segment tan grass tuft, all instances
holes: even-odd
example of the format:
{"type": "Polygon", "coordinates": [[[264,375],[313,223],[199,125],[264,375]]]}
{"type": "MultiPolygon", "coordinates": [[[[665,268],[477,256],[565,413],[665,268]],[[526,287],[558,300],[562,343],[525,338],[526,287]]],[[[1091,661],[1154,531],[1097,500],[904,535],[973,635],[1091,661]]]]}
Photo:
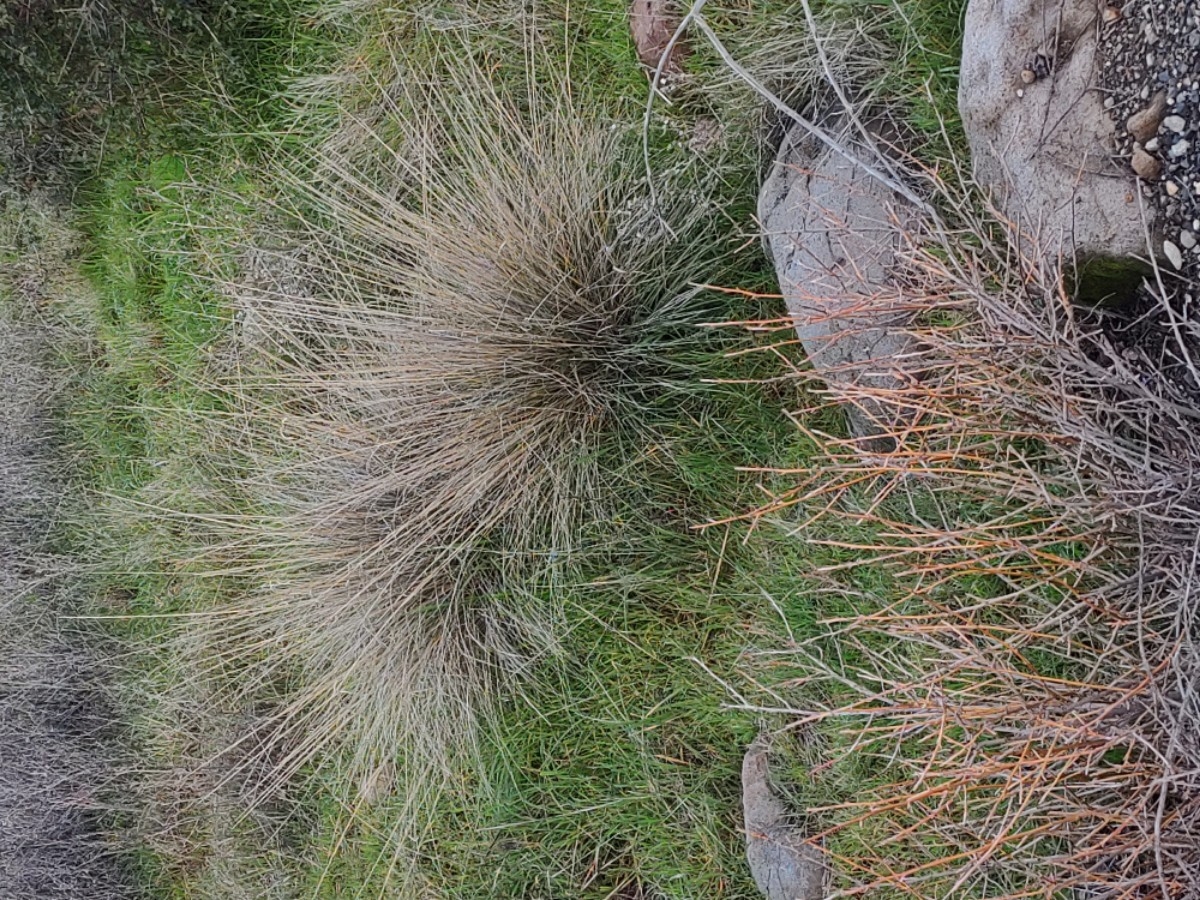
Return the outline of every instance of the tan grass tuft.
{"type": "MultiPolygon", "coordinates": [[[[233,707],[268,699],[274,706],[265,730],[271,764],[257,788],[267,792],[303,771],[330,765],[358,788],[357,804],[398,791],[416,812],[472,752],[479,723],[505,691],[556,643],[557,585],[588,551],[583,533],[602,524],[611,507],[619,449],[649,438],[639,423],[679,375],[669,357],[702,338],[694,288],[717,252],[706,226],[705,190],[695,184],[653,206],[639,172],[636,139],[611,127],[591,97],[573,95],[563,75],[534,49],[523,73],[449,36],[443,53],[424,68],[398,55],[388,81],[371,86],[378,101],[346,112],[344,127],[293,175],[274,214],[290,224],[281,249],[251,252],[246,279],[228,287],[235,306],[235,332],[214,359],[212,388],[227,407],[207,417],[211,454],[203,462],[218,484],[188,516],[202,544],[186,565],[223,581],[228,600],[187,620],[190,659],[233,707]]],[[[155,498],[149,491],[146,508],[174,508],[177,498],[155,498]]]]}

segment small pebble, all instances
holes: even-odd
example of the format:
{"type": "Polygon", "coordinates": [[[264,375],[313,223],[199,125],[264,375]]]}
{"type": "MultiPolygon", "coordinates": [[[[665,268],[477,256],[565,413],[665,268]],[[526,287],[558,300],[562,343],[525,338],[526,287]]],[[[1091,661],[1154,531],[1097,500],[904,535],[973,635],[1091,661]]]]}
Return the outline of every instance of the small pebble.
{"type": "Polygon", "coordinates": [[[1135,112],[1126,122],[1126,129],[1135,140],[1144,142],[1152,138],[1158,130],[1161,123],[1167,107],[1167,93],[1161,90],[1156,93],[1147,106],[1135,112]]]}
{"type": "Polygon", "coordinates": [[[1162,170],[1162,163],[1155,157],[1151,155],[1141,148],[1135,150],[1132,156],[1131,165],[1134,172],[1138,177],[1146,181],[1155,181],[1160,177],[1162,170]]]}
{"type": "Polygon", "coordinates": [[[1177,271],[1183,268],[1183,256],[1181,251],[1177,245],[1170,241],[1164,241],[1163,246],[1163,252],[1172,265],[1177,271]]]}
{"type": "Polygon", "coordinates": [[[1185,230],[1180,232],[1179,241],[1184,249],[1192,249],[1196,247],[1198,243],[1197,237],[1190,231],[1185,230]]]}
{"type": "Polygon", "coordinates": [[[1182,116],[1176,115],[1172,115],[1164,118],[1162,125],[1175,134],[1182,134],[1186,126],[1186,121],[1182,116]]]}

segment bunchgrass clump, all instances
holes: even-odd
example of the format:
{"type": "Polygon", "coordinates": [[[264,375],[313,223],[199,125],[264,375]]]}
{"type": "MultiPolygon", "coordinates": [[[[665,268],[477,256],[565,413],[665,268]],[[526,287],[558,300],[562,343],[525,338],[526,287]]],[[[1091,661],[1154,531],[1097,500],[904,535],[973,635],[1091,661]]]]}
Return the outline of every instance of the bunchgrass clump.
{"type": "Polygon", "coordinates": [[[207,387],[221,408],[202,415],[210,451],[201,464],[213,479],[179,511],[150,484],[141,509],[193,527],[197,541],[185,565],[224,581],[226,597],[184,620],[197,676],[211,676],[225,702],[271,702],[260,732],[272,765],[257,788],[267,793],[302,771],[322,770],[336,758],[338,772],[367,800],[399,789],[416,807],[474,751],[480,722],[532,664],[556,646],[561,586],[605,550],[606,519],[618,508],[619,471],[655,440],[650,414],[703,387],[687,381],[712,332],[695,327],[713,314],[691,282],[709,280],[722,253],[704,183],[646,188],[637,141],[603,117],[604,102],[574,88],[540,48],[514,45],[530,62],[516,68],[454,36],[435,55],[393,57],[376,107],[355,109],[322,149],[296,163],[269,216],[279,234],[246,254],[247,275],[226,287],[233,310],[233,328],[214,353],[207,387]]]}

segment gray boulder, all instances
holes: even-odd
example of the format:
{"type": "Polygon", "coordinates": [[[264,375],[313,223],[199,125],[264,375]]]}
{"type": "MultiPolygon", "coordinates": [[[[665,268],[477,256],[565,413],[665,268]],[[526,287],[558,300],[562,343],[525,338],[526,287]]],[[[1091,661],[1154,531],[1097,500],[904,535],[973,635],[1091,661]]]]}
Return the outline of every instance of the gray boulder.
{"type": "Polygon", "coordinates": [[[852,434],[863,439],[888,431],[897,423],[896,410],[871,392],[896,386],[914,342],[903,330],[911,315],[893,277],[898,255],[908,238],[920,233],[920,218],[912,204],[864,169],[863,162],[879,165],[875,151],[857,140],[845,124],[832,120],[825,127],[848,152],[843,155],[795,128],[785,139],[759,196],[759,218],[787,306],[813,369],[846,400],[852,434]]]}
{"type": "Polygon", "coordinates": [[[760,734],[751,745],[744,758],[742,775],[744,816],[747,839],[747,859],[756,884],[768,900],[824,900],[827,893],[829,869],[825,853],[811,843],[806,842],[802,833],[788,822],[785,806],[772,790],[770,783],[769,759],[770,743],[766,735],[760,734]]]}
{"type": "Polygon", "coordinates": [[[1129,165],[1114,161],[1117,129],[1103,106],[1104,95],[1097,87],[1099,72],[1097,49],[1101,5],[1095,0],[970,0],[966,14],[958,104],[971,150],[974,174],[1030,249],[1050,260],[1146,255],[1147,245],[1135,178],[1129,165]]]}

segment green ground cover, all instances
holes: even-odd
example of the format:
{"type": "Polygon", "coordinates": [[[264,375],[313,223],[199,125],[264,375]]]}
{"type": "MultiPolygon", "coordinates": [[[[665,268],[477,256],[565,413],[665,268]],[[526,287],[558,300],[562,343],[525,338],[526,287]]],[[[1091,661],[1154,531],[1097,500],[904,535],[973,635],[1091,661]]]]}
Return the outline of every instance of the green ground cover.
{"type": "MultiPolygon", "coordinates": [[[[68,132],[70,178],[86,243],[83,265],[98,297],[94,308],[68,310],[93,333],[66,420],[79,463],[77,482],[99,511],[70,537],[96,567],[97,608],[131,646],[130,739],[151,772],[139,798],[149,812],[125,824],[146,834],[140,858],[149,896],[383,897],[411,877],[432,895],[464,897],[754,897],[738,833],[740,753],[757,730],[757,716],[721,708],[731,698],[720,680],[741,684],[765,662],[745,658],[746,647],[814,636],[817,619],[840,608],[808,575],[846,552],[791,540],[774,524],[692,527],[760,504],[772,478],[737,470],[740,465],[800,467],[816,452],[784,413],[813,403],[773,354],[729,355],[765,342],[735,329],[710,331],[687,352],[688,388],[669,391],[642,410],[658,441],[607,448],[622,455],[620,503],[602,532],[603,548],[566,584],[553,586],[564,612],[559,647],[499,701],[500,713],[483,733],[477,763],[458,772],[456,789],[431,798],[413,876],[396,857],[394,834],[407,811],[403,795],[358,803],[343,790],[336,765],[317,769],[249,814],[226,802],[211,778],[180,775],[211,754],[244,709],[206,710],[207,690],[165,645],[177,630],[174,617],[236,594],[245,584],[237,573],[200,577],[181,560],[196,550],[186,523],[145,513],[149,507],[202,511],[220,463],[208,424],[230,411],[230,399],[205,380],[235,312],[220,280],[235,278],[291,159],[335,128],[336,83],[316,76],[340,70],[349,51],[359,72],[382,66],[403,11],[324,18],[298,5],[256,2],[185,11],[132,10],[124,21],[136,36],[117,61],[98,48],[68,52],[70,77],[90,56],[123,73],[110,105],[94,115],[78,90],[39,100],[51,112],[26,130],[35,145],[50,133],[68,132]],[[198,722],[217,733],[197,736],[198,722]]],[[[661,104],[650,142],[655,166],[692,165],[698,178],[719,169],[723,215],[721,284],[751,292],[772,292],[774,279],[754,237],[753,199],[760,158],[746,91],[705,91],[703,73],[717,71],[711,54],[699,46],[691,64],[699,80],[661,104]],[[729,116],[731,133],[719,162],[691,161],[680,148],[697,118],[729,116]]],[[[572,54],[566,70],[605,100],[605,115],[635,136],[647,95],[619,2],[553,10],[562,26],[546,42],[572,54]]],[[[933,134],[937,114],[953,110],[955,40],[961,3],[912,0],[892,27],[906,48],[898,68],[916,128],[933,134]]],[[[772,22],[801,27],[803,11],[786,3],[727,6],[710,17],[734,47],[772,22]]],[[[709,290],[705,295],[705,321],[769,318],[783,313],[779,300],[709,290]]],[[[812,792],[833,797],[852,795],[882,776],[866,756],[838,762],[812,792]]],[[[884,602],[890,585],[879,572],[855,571],[841,577],[884,602]]],[[[877,836],[867,831],[837,849],[848,856],[877,836]]],[[[898,9],[862,4],[850,10],[888,19],[898,9]]],[[[807,423],[836,432],[839,416],[822,412],[807,423]]],[[[63,47],[46,45],[37,65],[52,66],[63,47]]]]}

